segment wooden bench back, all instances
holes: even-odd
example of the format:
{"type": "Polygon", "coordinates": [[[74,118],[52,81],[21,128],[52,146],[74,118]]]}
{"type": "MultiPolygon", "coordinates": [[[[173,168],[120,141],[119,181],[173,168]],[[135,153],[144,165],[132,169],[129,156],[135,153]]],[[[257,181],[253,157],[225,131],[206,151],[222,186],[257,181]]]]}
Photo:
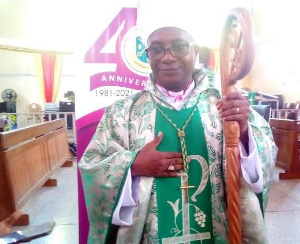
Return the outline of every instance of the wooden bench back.
{"type": "Polygon", "coordinates": [[[58,168],[68,160],[70,156],[67,134],[64,119],[60,119],[35,125],[28,127],[11,131],[0,133],[0,214],[0,220],[22,206],[38,188],[42,186],[58,168]]]}
{"type": "Polygon", "coordinates": [[[298,135],[300,126],[299,121],[284,119],[279,119],[271,118],[269,123],[272,129],[273,134],[275,142],[279,150],[278,152],[276,165],[281,168],[285,169],[285,173],[280,173],[280,179],[291,179],[300,178],[299,150],[298,135]]]}

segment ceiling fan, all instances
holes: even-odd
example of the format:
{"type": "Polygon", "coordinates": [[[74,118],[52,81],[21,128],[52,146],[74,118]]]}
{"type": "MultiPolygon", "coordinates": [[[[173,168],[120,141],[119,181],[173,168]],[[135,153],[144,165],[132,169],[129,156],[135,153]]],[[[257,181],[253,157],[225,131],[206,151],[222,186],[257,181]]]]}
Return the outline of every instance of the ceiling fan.
{"type": "Polygon", "coordinates": [[[7,102],[15,102],[17,98],[17,93],[12,89],[5,89],[2,93],[2,99],[7,102]]]}

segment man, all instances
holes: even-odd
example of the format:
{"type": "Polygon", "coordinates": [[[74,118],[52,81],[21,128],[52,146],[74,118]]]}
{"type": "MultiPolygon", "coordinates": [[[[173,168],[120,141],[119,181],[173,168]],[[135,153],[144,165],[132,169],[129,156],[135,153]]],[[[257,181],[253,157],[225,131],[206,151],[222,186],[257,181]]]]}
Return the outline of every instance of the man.
{"type": "Polygon", "coordinates": [[[223,132],[223,121],[238,121],[240,128],[240,161],[242,173],[241,186],[241,200],[244,242],[255,243],[266,243],[263,227],[263,217],[258,198],[259,194],[264,210],[272,176],[272,170],[275,160],[276,149],[270,128],[263,118],[249,108],[247,99],[237,92],[233,92],[222,98],[216,89],[208,87],[207,78],[201,70],[193,70],[198,51],[191,34],[180,28],[167,26],[155,30],[149,35],[147,53],[152,71],[146,89],[129,98],[118,101],[108,107],[97,128],[96,132],[79,163],[83,182],[90,224],[89,243],[113,243],[111,238],[116,237],[118,243],[227,243],[226,178],[223,132]]]}

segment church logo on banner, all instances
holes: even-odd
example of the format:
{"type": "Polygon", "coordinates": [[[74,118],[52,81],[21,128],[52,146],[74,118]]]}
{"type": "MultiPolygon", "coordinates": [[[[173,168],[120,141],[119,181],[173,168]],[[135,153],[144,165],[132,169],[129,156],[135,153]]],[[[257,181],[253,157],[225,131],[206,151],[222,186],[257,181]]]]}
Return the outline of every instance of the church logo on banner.
{"type": "Polygon", "coordinates": [[[104,106],[105,107],[120,98],[132,95],[137,90],[143,90],[146,86],[148,74],[150,73],[150,67],[148,63],[145,51],[145,46],[142,42],[136,26],[137,10],[136,8],[122,8],[86,53],[84,61],[86,64],[90,63],[115,64],[117,68],[113,71],[104,71],[90,75],[90,91],[93,91],[96,97],[105,98],[101,101],[104,106]],[[115,43],[114,50],[107,51],[107,43],[115,43]]]}
{"type": "Polygon", "coordinates": [[[131,29],[130,29],[124,37],[121,46],[121,51],[122,59],[125,64],[129,70],[136,74],[143,75],[141,76],[146,76],[149,74],[150,70],[145,50],[145,45],[142,41],[140,35],[139,37],[138,29],[139,28],[135,27],[131,29]]]}

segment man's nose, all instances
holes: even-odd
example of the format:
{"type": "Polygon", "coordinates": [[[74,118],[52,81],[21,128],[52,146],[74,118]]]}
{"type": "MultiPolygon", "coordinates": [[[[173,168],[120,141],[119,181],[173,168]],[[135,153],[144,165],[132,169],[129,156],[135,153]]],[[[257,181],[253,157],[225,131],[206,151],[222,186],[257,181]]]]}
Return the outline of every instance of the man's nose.
{"type": "Polygon", "coordinates": [[[173,55],[171,53],[170,48],[168,48],[164,50],[164,55],[163,59],[165,60],[174,59],[173,55]]]}

